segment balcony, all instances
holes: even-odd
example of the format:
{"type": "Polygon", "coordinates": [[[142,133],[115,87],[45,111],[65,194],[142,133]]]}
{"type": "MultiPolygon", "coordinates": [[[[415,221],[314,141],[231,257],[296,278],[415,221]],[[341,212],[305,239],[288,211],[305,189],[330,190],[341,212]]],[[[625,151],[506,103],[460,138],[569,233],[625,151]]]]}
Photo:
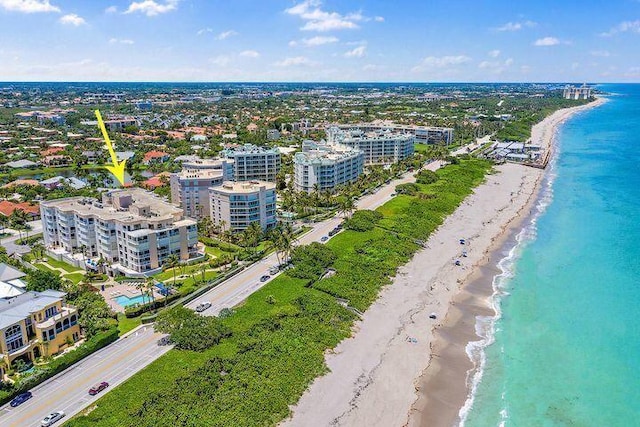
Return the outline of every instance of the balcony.
{"type": "MultiPolygon", "coordinates": [[[[47,329],[53,327],[57,322],[62,320],[68,317],[73,314],[77,314],[77,309],[73,307],[63,306],[60,312],[56,313],[54,316],[50,317],[42,322],[36,324],[36,329],[47,329]]],[[[76,325],[77,320],[73,323],[70,326],[76,325]]]]}

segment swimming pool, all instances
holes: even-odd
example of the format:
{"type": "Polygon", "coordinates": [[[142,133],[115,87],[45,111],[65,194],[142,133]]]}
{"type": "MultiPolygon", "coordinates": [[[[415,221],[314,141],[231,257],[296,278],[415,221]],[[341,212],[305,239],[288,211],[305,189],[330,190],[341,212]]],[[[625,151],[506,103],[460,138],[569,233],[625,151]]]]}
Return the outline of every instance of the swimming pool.
{"type": "Polygon", "coordinates": [[[145,296],[139,295],[134,297],[130,297],[122,295],[117,297],[114,299],[116,303],[123,307],[130,306],[136,304],[142,304],[147,303],[151,301],[150,297],[146,295],[145,296]]]}

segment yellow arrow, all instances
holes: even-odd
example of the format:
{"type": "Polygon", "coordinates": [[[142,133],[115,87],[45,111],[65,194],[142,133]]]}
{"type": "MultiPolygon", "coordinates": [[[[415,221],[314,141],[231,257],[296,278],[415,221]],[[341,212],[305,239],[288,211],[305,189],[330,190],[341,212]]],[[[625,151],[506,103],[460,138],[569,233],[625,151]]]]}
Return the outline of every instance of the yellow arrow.
{"type": "Polygon", "coordinates": [[[111,172],[120,183],[124,187],[125,176],[125,167],[126,159],[119,163],[116,154],[114,150],[110,139],[108,135],[102,118],[99,110],[95,110],[95,114],[97,118],[99,127],[105,140],[108,150],[110,154],[113,165],[106,165],[105,168],[111,172]]]}

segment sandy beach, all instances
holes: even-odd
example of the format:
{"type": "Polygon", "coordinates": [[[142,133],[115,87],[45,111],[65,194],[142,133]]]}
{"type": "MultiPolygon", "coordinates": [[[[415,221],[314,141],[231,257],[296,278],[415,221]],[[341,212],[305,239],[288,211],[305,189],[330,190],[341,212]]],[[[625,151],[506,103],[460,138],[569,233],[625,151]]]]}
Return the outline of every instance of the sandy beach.
{"type": "MultiPolygon", "coordinates": [[[[467,376],[473,373],[474,366],[465,352],[466,343],[480,339],[475,333],[476,315],[495,316],[487,301],[492,293],[491,279],[496,273],[495,265],[519,228],[533,208],[544,170],[513,164],[502,164],[476,189],[430,238],[427,247],[417,253],[409,263],[400,268],[393,284],[383,289],[378,299],[355,325],[353,335],[339,344],[326,358],[330,373],[315,380],[292,410],[294,415],[280,425],[287,426],[448,426],[457,424],[459,411],[468,397],[467,376]],[[465,245],[460,244],[459,239],[465,239],[465,245]],[[456,260],[462,261],[460,266],[455,265],[456,260]],[[461,257],[464,250],[468,257],[461,257]]],[[[557,111],[532,129],[532,141],[550,149],[558,125],[576,112],[605,101],[599,100],[587,106],[557,111]]]]}

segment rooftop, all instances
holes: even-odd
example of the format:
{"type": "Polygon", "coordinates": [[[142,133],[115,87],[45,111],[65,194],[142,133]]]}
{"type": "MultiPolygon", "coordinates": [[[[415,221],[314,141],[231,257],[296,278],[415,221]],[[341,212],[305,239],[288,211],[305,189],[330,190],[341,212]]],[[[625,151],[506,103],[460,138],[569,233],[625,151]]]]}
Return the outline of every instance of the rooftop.
{"type": "Polygon", "coordinates": [[[263,187],[267,190],[271,190],[276,188],[276,184],[272,182],[258,181],[235,182],[229,181],[225,181],[221,186],[211,187],[211,190],[221,193],[235,194],[240,193],[251,193],[259,191],[263,187]]]}
{"type": "Polygon", "coordinates": [[[134,222],[152,219],[158,220],[171,219],[182,216],[182,210],[147,191],[140,188],[135,187],[127,189],[113,190],[103,195],[103,201],[101,202],[94,198],[75,197],[45,201],[40,204],[45,207],[54,207],[66,212],[74,212],[86,216],[92,215],[104,220],[117,220],[121,222],[134,222]],[[143,214],[144,208],[148,209],[148,215],[143,214]]]}
{"type": "Polygon", "coordinates": [[[0,329],[4,329],[24,319],[33,313],[41,310],[48,306],[57,302],[63,298],[66,294],[62,292],[52,290],[48,290],[43,292],[36,292],[30,291],[10,299],[0,300],[0,329]]]}

